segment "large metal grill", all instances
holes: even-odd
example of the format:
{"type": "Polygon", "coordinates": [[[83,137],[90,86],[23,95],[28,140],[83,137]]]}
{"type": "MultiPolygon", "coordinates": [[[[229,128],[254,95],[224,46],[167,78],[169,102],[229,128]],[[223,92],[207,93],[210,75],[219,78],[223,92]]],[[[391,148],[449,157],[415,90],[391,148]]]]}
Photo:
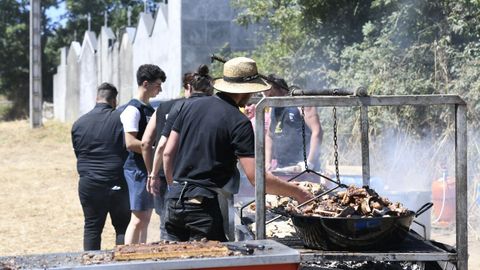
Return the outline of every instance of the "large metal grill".
{"type": "Polygon", "coordinates": [[[363,185],[369,185],[370,178],[368,123],[368,107],[373,106],[400,106],[409,105],[418,106],[441,105],[451,105],[455,107],[455,162],[456,184],[456,250],[450,250],[436,246],[432,242],[417,240],[410,238],[401,246],[405,249],[401,251],[396,250],[387,252],[350,252],[334,251],[302,250],[302,260],[345,260],[349,259],[354,260],[415,261],[445,261],[456,262],[458,269],[462,270],[467,269],[468,250],[467,233],[467,118],[466,104],[458,95],[409,95],[404,96],[311,96],[262,98],[256,107],[256,121],[255,125],[256,135],[255,154],[257,162],[255,175],[256,183],[256,213],[255,217],[256,223],[256,239],[264,239],[266,235],[265,224],[265,136],[264,125],[265,119],[264,112],[266,107],[281,107],[300,106],[323,107],[342,106],[359,107],[361,116],[362,169],[363,185]]]}

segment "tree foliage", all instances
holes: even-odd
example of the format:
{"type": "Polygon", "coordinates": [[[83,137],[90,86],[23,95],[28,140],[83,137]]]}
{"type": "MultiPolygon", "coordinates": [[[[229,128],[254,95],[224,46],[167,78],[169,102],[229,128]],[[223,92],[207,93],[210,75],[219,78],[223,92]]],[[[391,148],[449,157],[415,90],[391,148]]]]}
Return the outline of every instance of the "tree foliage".
{"type": "MultiPolygon", "coordinates": [[[[259,23],[264,26],[260,31],[267,41],[253,53],[262,68],[285,77],[293,84],[299,84],[305,88],[350,87],[367,86],[370,94],[459,94],[469,101],[472,117],[478,114],[479,100],[479,71],[480,2],[464,0],[459,1],[447,0],[374,0],[370,1],[286,0],[236,0],[235,5],[243,10],[237,17],[237,21],[244,25],[259,23]]],[[[412,121],[409,127],[413,130],[419,130],[418,126],[426,125],[430,128],[439,125],[443,127],[447,122],[443,116],[434,114],[427,120],[412,121]]],[[[403,113],[412,116],[425,108],[401,108],[403,113]]],[[[397,120],[399,111],[393,110],[390,114],[380,116],[397,120]]]]}
{"type": "MultiPolygon", "coordinates": [[[[468,102],[469,126],[474,130],[478,127],[480,108],[480,2],[467,0],[349,0],[330,1],[326,0],[235,0],[235,6],[241,10],[236,20],[243,25],[258,23],[262,26],[260,33],[265,38],[265,44],[257,48],[253,54],[263,73],[275,73],[286,78],[288,82],[306,88],[322,88],[366,86],[370,95],[458,94],[468,102]]],[[[387,137],[405,138],[405,132],[413,138],[424,141],[423,145],[438,148],[426,154],[441,152],[448,155],[452,151],[439,151],[440,145],[428,145],[434,141],[446,141],[452,137],[453,120],[451,107],[404,106],[387,108],[373,107],[369,108],[370,136],[385,145],[370,145],[377,149],[388,146],[387,137]]],[[[359,121],[358,109],[342,109],[338,110],[339,120],[340,145],[359,145],[360,135],[358,131],[359,121]]],[[[331,111],[322,108],[322,125],[327,136],[332,132],[331,111]]],[[[323,151],[327,154],[331,150],[326,143],[323,151]]],[[[351,155],[346,155],[345,161],[356,159],[351,155]]],[[[480,152],[470,156],[480,160],[480,152]]],[[[431,155],[427,159],[442,158],[431,155]]]]}
{"type": "MultiPolygon", "coordinates": [[[[59,63],[59,49],[70,44],[73,40],[80,40],[88,27],[87,14],[91,15],[91,30],[99,33],[101,27],[104,23],[104,12],[108,13],[108,26],[113,28],[115,32],[121,28],[127,26],[127,12],[129,5],[132,9],[132,24],[136,24],[136,19],[144,7],[142,0],[110,0],[106,1],[94,0],[84,1],[62,0],[41,0],[42,10],[42,81],[43,99],[52,101],[53,92],[53,76],[56,72],[56,68],[59,63]],[[58,22],[53,22],[45,15],[48,8],[57,7],[61,2],[65,2],[67,11],[64,17],[66,21],[64,25],[58,22]]],[[[28,116],[29,106],[29,0],[2,0],[0,4],[0,93],[15,103],[4,118],[9,119],[24,118],[28,116]]],[[[152,1],[148,1],[148,11],[154,11],[156,4],[152,1]]]]}
{"type": "MultiPolygon", "coordinates": [[[[4,95],[14,103],[5,117],[8,119],[28,116],[29,88],[29,1],[23,0],[5,0],[0,2],[0,81],[0,94],[4,95]]],[[[51,34],[48,17],[42,16],[42,44],[45,45],[46,38],[51,34]]],[[[43,53],[43,75],[46,76],[49,65],[51,64],[48,58],[43,53]]],[[[48,0],[42,2],[42,10],[44,15],[47,8],[55,5],[55,1],[48,0]]]]}

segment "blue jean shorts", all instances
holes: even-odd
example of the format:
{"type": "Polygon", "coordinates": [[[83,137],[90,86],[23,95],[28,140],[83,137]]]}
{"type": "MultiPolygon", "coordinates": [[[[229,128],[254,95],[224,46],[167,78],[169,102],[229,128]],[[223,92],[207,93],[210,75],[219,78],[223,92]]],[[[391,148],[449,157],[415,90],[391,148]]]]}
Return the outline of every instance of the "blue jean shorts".
{"type": "Polygon", "coordinates": [[[124,168],[124,173],[125,177],[128,187],[129,191],[130,209],[133,211],[143,211],[155,208],[154,207],[153,195],[149,193],[146,189],[147,173],[141,170],[136,169],[124,168]]]}

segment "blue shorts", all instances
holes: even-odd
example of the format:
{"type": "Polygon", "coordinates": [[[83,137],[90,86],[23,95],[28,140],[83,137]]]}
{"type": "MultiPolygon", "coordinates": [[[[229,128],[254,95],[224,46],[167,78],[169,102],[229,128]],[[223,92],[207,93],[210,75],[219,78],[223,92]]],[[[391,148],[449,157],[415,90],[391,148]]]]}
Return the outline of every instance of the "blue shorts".
{"type": "Polygon", "coordinates": [[[148,210],[154,208],[153,195],[147,192],[146,187],[147,177],[147,173],[141,170],[136,169],[124,168],[124,173],[126,181],[128,186],[129,192],[130,206],[130,210],[135,211],[143,211],[148,210]]]}

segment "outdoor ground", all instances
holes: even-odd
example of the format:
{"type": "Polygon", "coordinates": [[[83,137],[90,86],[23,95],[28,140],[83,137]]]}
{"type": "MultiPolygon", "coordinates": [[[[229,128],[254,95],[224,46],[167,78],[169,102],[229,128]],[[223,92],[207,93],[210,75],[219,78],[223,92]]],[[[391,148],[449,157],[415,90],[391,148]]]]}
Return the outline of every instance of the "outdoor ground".
{"type": "MultiPolygon", "coordinates": [[[[75,159],[70,140],[70,126],[54,122],[46,122],[44,127],[39,129],[30,129],[27,121],[18,121],[14,122],[0,122],[0,244],[0,256],[20,254],[28,254],[54,252],[82,251],[83,215],[77,192],[78,179],[75,167],[75,159]]],[[[114,230],[107,219],[102,241],[102,249],[111,249],[114,245],[114,230]]],[[[158,226],[158,216],[154,214],[149,239],[153,241],[159,239],[158,226]]]]}
{"type": "MultiPolygon", "coordinates": [[[[78,180],[75,165],[75,159],[70,140],[70,126],[52,121],[45,122],[44,127],[39,129],[30,129],[27,121],[17,121],[15,122],[0,122],[0,256],[77,251],[82,251],[83,216],[77,193],[77,184],[78,180]]],[[[473,270],[480,269],[480,240],[472,237],[469,242],[469,269],[473,270]]],[[[454,244],[455,235],[453,230],[443,229],[432,230],[432,238],[445,243],[454,244]]],[[[108,219],[103,235],[102,249],[111,249],[114,245],[114,231],[108,219]]],[[[153,214],[152,220],[149,232],[149,241],[157,241],[159,237],[158,227],[159,221],[157,214],[153,214]]]]}

